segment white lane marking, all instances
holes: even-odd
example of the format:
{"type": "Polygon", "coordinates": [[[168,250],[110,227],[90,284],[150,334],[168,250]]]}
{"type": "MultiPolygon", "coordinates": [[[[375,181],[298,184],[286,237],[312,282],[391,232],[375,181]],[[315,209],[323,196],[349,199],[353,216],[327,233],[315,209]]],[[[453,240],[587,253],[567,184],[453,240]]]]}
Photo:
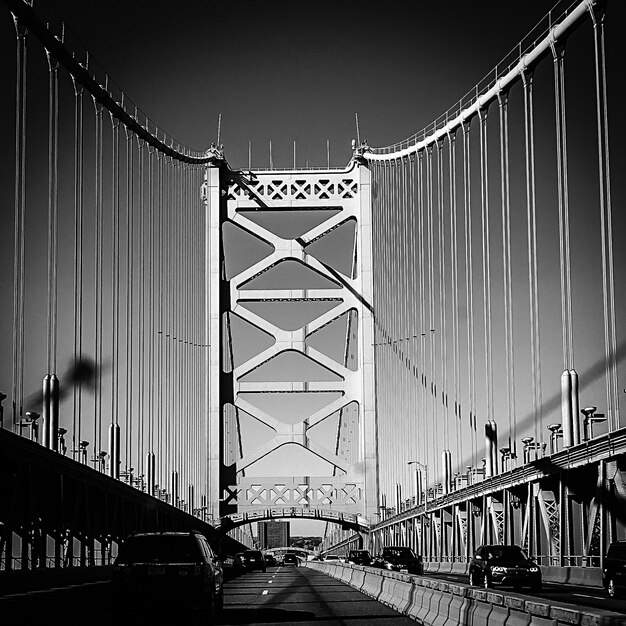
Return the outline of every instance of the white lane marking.
{"type": "Polygon", "coordinates": [[[268,594],[268,590],[264,590],[262,593],[262,595],[266,595],[268,594]]]}
{"type": "Polygon", "coordinates": [[[272,582],[274,581],[270,579],[268,582],[270,584],[274,583],[272,582]]]}

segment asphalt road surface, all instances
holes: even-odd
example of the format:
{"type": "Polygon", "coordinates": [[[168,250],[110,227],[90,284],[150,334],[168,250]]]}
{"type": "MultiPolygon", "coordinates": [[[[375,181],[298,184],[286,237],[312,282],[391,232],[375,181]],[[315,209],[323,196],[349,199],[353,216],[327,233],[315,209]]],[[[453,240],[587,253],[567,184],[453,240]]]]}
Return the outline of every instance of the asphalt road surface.
{"type": "Polygon", "coordinates": [[[415,622],[339,581],[315,570],[304,567],[286,566],[268,568],[266,573],[256,572],[246,573],[229,581],[226,585],[225,605],[220,624],[297,624],[303,626],[310,624],[357,625],[361,624],[402,626],[410,624],[414,626],[415,622]]]}
{"type": "MultiPolygon", "coordinates": [[[[262,625],[279,624],[356,626],[360,624],[402,626],[416,623],[392,609],[383,605],[343,583],[312,569],[294,566],[274,567],[267,568],[267,573],[251,572],[238,575],[228,568],[226,574],[224,610],[212,624],[232,625],[237,624],[262,625]]],[[[50,623],[66,626],[199,626],[209,623],[207,618],[182,612],[178,609],[167,610],[169,597],[164,597],[154,605],[148,613],[114,605],[109,583],[91,583],[85,585],[18,594],[0,603],[0,626],[27,626],[50,623]]]]}
{"type": "MultiPolygon", "coordinates": [[[[344,625],[349,626],[361,624],[397,626],[416,623],[341,582],[313,569],[292,566],[268,567],[267,572],[251,572],[238,575],[230,568],[226,568],[225,601],[224,611],[214,623],[226,625],[245,624],[255,625],[286,624],[344,625]]],[[[48,623],[83,626],[154,626],[203,625],[207,623],[206,618],[166,610],[169,598],[165,597],[155,605],[149,615],[114,605],[108,583],[89,583],[82,585],[15,594],[0,601],[0,626],[25,626],[48,623]]],[[[523,590],[524,595],[585,607],[594,607],[626,614],[626,598],[610,599],[602,589],[569,585],[544,584],[543,592],[537,593],[523,590]]],[[[467,576],[426,574],[427,576],[467,584],[467,576]]],[[[504,593],[517,594],[513,589],[501,588],[504,593]]]]}

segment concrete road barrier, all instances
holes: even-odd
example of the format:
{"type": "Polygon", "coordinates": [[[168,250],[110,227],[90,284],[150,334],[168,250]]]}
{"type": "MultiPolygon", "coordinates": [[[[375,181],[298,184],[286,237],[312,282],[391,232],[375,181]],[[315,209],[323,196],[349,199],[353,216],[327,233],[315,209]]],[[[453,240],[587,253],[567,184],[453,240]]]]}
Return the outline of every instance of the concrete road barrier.
{"type": "MultiPolygon", "coordinates": [[[[581,626],[626,626],[626,620],[623,614],[599,609],[590,610],[563,603],[548,602],[520,594],[510,595],[491,590],[485,590],[441,580],[349,564],[329,564],[311,561],[305,565],[323,572],[348,584],[425,626],[494,626],[563,626],[570,624],[581,626]]],[[[450,571],[455,569],[464,564],[451,564],[450,571]]]]}

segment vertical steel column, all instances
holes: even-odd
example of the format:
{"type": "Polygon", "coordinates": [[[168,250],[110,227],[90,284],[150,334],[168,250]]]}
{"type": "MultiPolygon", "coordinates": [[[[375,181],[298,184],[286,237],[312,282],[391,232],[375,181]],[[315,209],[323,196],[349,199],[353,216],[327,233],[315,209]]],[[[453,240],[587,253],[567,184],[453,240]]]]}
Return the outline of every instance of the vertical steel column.
{"type": "MultiPolygon", "coordinates": [[[[360,310],[360,323],[359,344],[360,366],[362,374],[362,422],[360,446],[363,451],[363,475],[365,495],[365,504],[364,515],[369,520],[376,520],[379,495],[379,461],[377,437],[377,426],[378,414],[376,409],[375,388],[374,357],[374,320],[372,312],[368,307],[362,306],[360,310]]],[[[361,296],[364,302],[373,302],[372,229],[372,194],[371,171],[366,167],[359,164],[359,195],[360,201],[359,236],[360,254],[361,296]]]]}
{"type": "Polygon", "coordinates": [[[207,414],[208,424],[207,461],[207,491],[209,503],[209,515],[211,519],[218,519],[220,515],[219,503],[221,498],[220,483],[220,453],[221,391],[220,387],[221,367],[220,359],[221,345],[220,341],[221,311],[220,299],[222,262],[221,249],[221,192],[220,167],[210,165],[205,169],[206,245],[206,261],[205,265],[207,289],[206,294],[206,324],[205,328],[207,349],[206,354],[206,396],[208,400],[207,414]]]}

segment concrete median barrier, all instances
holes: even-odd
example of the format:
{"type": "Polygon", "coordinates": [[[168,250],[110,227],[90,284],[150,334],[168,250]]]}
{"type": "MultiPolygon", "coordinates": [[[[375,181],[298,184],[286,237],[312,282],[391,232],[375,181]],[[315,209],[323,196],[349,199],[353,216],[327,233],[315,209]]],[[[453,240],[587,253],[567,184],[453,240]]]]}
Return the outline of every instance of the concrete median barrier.
{"type": "MultiPolygon", "coordinates": [[[[623,614],[599,609],[591,610],[558,602],[551,603],[519,594],[510,595],[492,590],[476,589],[469,586],[431,578],[387,571],[375,568],[345,564],[332,565],[311,561],[305,565],[323,572],[346,583],[425,626],[494,626],[564,626],[571,623],[580,626],[624,626],[626,622],[623,614]]],[[[457,566],[464,564],[451,564],[451,571],[457,566]]]]}

